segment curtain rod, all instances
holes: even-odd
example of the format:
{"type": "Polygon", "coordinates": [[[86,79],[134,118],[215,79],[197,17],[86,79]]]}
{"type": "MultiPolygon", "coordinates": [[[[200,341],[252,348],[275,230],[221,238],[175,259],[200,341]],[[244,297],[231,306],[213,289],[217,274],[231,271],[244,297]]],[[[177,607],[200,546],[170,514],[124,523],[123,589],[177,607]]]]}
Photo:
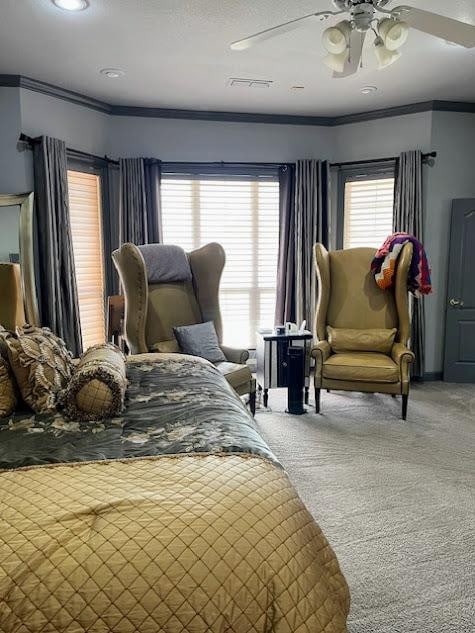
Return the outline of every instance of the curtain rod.
{"type": "MultiPolygon", "coordinates": [[[[187,161],[160,161],[170,166],[188,165],[192,164],[216,166],[224,166],[230,164],[236,166],[248,166],[252,165],[256,166],[265,167],[288,166],[295,165],[295,163],[271,163],[249,162],[235,162],[217,161],[211,162],[207,161],[203,162],[187,161]]],[[[397,157],[386,157],[386,158],[334,163],[330,163],[330,167],[341,167],[355,165],[363,165],[397,161],[397,157]]],[[[72,154],[85,157],[115,165],[119,165],[119,161],[110,158],[106,155],[103,157],[79,150],[67,148],[67,151],[72,154]]],[[[21,132],[18,142],[26,143],[30,149],[39,142],[39,138],[33,138],[21,132]]],[[[437,151],[422,154],[422,161],[426,163],[429,159],[437,157],[437,151]]]]}
{"type": "Polygon", "coordinates": [[[262,162],[253,162],[255,161],[247,162],[221,161],[171,161],[161,160],[162,164],[170,165],[172,166],[189,165],[210,166],[215,167],[232,165],[235,166],[249,166],[270,167],[287,166],[295,164],[293,163],[286,163],[280,162],[276,163],[262,162]]]}
{"type": "MultiPolygon", "coordinates": [[[[389,157],[378,159],[373,159],[357,161],[352,161],[336,163],[331,163],[329,167],[340,167],[356,165],[363,165],[379,163],[390,162],[396,161],[399,158],[395,156],[396,157],[389,157]]],[[[422,154],[422,158],[423,162],[427,162],[429,159],[438,157],[436,151],[431,152],[422,154]]]]}
{"type": "MultiPolygon", "coordinates": [[[[106,162],[115,165],[119,165],[119,161],[110,158],[106,155],[102,157],[97,155],[67,147],[67,152],[75,156],[96,160],[100,162],[106,162]]],[[[29,149],[32,149],[35,144],[39,143],[39,138],[33,138],[23,133],[21,133],[19,138],[19,142],[24,143],[28,146],[29,149]]]]}

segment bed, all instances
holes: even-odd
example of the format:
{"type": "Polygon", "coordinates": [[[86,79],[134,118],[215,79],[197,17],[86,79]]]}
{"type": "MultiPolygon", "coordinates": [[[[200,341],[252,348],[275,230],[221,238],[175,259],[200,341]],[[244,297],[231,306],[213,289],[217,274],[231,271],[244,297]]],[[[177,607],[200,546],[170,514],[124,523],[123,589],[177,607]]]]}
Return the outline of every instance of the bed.
{"type": "Polygon", "coordinates": [[[0,422],[0,632],[5,633],[82,633],[275,632],[344,633],[349,605],[349,591],[331,547],[297,495],[279,463],[260,436],[252,418],[224,378],[208,361],[180,355],[144,354],[128,360],[129,387],[122,417],[94,423],[74,423],[57,416],[38,416],[22,413],[0,422]]]}

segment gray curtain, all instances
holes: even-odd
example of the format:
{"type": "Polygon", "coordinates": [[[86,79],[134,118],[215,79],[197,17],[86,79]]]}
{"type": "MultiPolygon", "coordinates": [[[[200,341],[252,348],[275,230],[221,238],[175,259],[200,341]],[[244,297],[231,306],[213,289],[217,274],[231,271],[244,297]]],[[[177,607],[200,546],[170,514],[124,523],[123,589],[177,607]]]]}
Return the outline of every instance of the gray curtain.
{"type": "Polygon", "coordinates": [[[279,242],[275,320],[275,325],[282,325],[288,321],[295,321],[295,233],[294,229],[295,221],[295,165],[284,165],[279,168],[279,242]]]}
{"type": "Polygon", "coordinates": [[[161,167],[160,162],[154,159],[134,158],[120,159],[119,163],[120,177],[120,243],[132,242],[138,245],[152,243],[157,243],[161,241],[160,209],[160,189],[161,167]]]}
{"type": "MultiPolygon", "coordinates": [[[[421,150],[402,152],[397,162],[396,171],[395,194],[393,225],[394,232],[407,232],[415,237],[423,243],[423,203],[422,180],[422,154],[421,150]]],[[[412,372],[413,376],[422,379],[424,375],[424,361],[425,343],[424,326],[425,322],[424,303],[424,298],[415,298],[411,297],[412,324],[411,329],[411,348],[415,354],[415,361],[412,372]]]]}
{"type": "Polygon", "coordinates": [[[295,220],[294,224],[295,244],[295,317],[298,325],[305,319],[307,323],[307,329],[313,331],[315,313],[316,307],[317,283],[313,252],[315,243],[320,242],[328,246],[329,185],[329,165],[327,161],[311,160],[300,160],[296,162],[295,179],[295,220]]]}
{"type": "Polygon", "coordinates": [[[34,173],[36,206],[35,221],[35,237],[37,250],[38,294],[41,323],[50,329],[65,341],[68,348],[74,355],[80,355],[82,347],[78,298],[70,223],[67,175],[67,166],[66,147],[64,141],[42,136],[34,145],[34,173]]]}
{"type": "Polygon", "coordinates": [[[329,186],[329,165],[326,161],[310,160],[300,160],[293,166],[282,166],[279,171],[280,201],[279,249],[277,283],[277,296],[275,318],[276,324],[282,324],[289,320],[300,324],[305,318],[308,327],[312,332],[316,305],[316,276],[313,258],[314,244],[318,241],[328,246],[329,186]]]}

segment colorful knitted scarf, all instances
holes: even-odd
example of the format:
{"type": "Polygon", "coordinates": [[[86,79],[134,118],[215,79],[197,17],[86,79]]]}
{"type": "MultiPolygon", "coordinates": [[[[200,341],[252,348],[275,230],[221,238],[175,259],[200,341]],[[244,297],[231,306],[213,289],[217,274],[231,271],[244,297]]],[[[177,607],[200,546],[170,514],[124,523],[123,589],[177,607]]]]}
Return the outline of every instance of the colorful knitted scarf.
{"type": "Polygon", "coordinates": [[[387,238],[383,244],[377,251],[371,265],[371,270],[379,287],[385,289],[392,287],[395,281],[395,274],[397,267],[398,256],[404,245],[410,241],[413,245],[413,254],[411,263],[408,274],[408,289],[417,297],[432,293],[430,270],[426,254],[423,246],[415,237],[403,232],[399,232],[393,234],[387,238]]]}

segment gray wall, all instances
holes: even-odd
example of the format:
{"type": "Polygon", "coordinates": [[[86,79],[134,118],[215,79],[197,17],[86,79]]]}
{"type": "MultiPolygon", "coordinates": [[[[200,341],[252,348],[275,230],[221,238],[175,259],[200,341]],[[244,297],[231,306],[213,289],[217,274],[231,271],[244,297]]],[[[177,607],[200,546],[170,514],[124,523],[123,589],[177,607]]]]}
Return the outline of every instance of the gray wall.
{"type": "Polygon", "coordinates": [[[20,90],[16,88],[8,88],[0,87],[0,193],[20,193],[31,189],[32,181],[30,171],[29,158],[26,153],[17,152],[17,143],[21,128],[20,90]]]}
{"type": "Polygon", "coordinates": [[[425,243],[432,265],[435,294],[427,299],[427,372],[438,372],[442,370],[449,221],[451,199],[462,197],[475,197],[475,181],[473,167],[475,160],[475,115],[455,113],[421,113],[329,128],[323,127],[197,121],[109,116],[86,108],[30,91],[13,88],[0,88],[0,192],[18,192],[32,188],[31,154],[17,152],[16,143],[20,130],[32,136],[47,134],[64,139],[70,147],[101,155],[120,156],[154,156],[165,161],[235,161],[282,162],[311,157],[343,162],[393,156],[410,149],[437,150],[438,154],[434,167],[425,167],[425,243]]]}
{"type": "Polygon", "coordinates": [[[109,116],[100,112],[29,90],[21,90],[21,120],[22,132],[32,137],[47,135],[62,139],[67,145],[75,149],[103,156],[105,152],[109,116]]]}
{"type": "Polygon", "coordinates": [[[122,117],[110,116],[107,144],[107,153],[113,156],[153,156],[165,161],[179,161],[290,162],[299,158],[332,157],[333,148],[333,129],[325,127],[226,122],[212,122],[204,121],[122,117]]]}
{"type": "Polygon", "coordinates": [[[335,155],[337,162],[362,160],[395,156],[404,151],[417,148],[427,151],[431,149],[431,142],[432,112],[413,114],[339,126],[335,128],[335,155]]]}

